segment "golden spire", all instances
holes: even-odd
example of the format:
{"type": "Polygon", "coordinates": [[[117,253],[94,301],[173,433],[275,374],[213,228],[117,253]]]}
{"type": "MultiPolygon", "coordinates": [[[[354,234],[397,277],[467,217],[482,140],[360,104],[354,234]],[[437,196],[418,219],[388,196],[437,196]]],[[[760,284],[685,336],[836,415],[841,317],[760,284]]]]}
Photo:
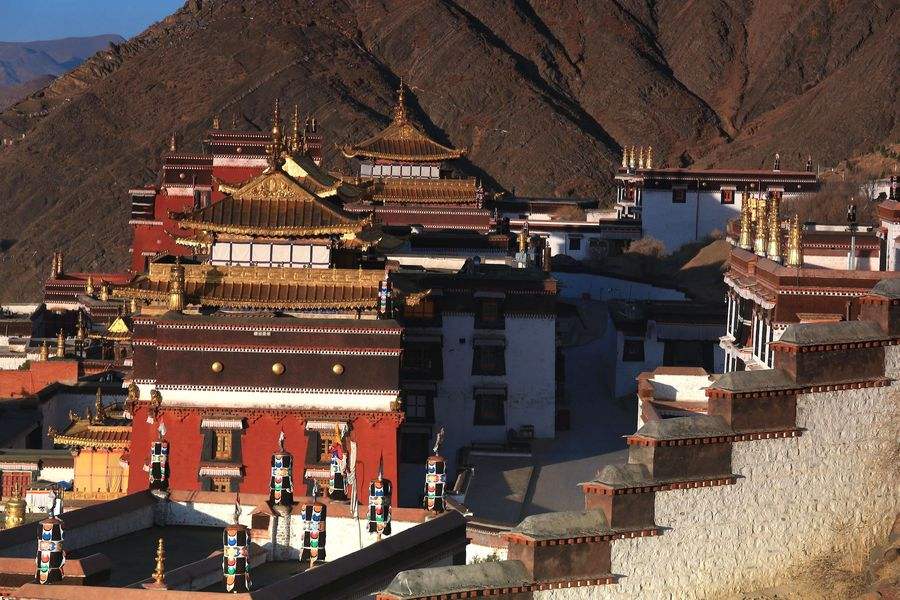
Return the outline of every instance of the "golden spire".
{"type": "Polygon", "coordinates": [[[49,360],[49,346],[46,340],[44,340],[41,345],[40,352],[40,360],[45,361],[49,360]]]}
{"type": "Polygon", "coordinates": [[[164,542],[163,538],[159,538],[157,547],[155,569],[152,576],[155,583],[160,585],[164,584],[165,572],[165,568],[164,564],[165,558],[164,542]]]}
{"type": "Polygon", "coordinates": [[[213,118],[212,121],[212,129],[215,130],[219,130],[220,128],[220,114],[216,113],[213,118]]]}
{"type": "Polygon", "coordinates": [[[757,208],[756,215],[756,227],[754,243],[754,253],[761,256],[766,256],[766,208],[767,202],[762,198],[758,198],[756,204],[757,208]]]}
{"type": "Polygon", "coordinates": [[[85,293],[90,296],[94,296],[95,290],[92,276],[89,274],[85,283],[85,293]]]}
{"type": "Polygon", "coordinates": [[[270,168],[274,169],[278,166],[282,150],[283,135],[282,137],[280,114],[279,101],[276,97],[274,103],[274,107],[271,134],[271,143],[268,147],[270,168]]]}
{"type": "Polygon", "coordinates": [[[803,259],[801,237],[801,229],[798,215],[795,214],[791,224],[789,235],[786,261],[786,265],[790,267],[802,267],[803,259]]]}
{"type": "Polygon", "coordinates": [[[175,153],[177,150],[177,146],[176,133],[173,131],[170,138],[169,149],[170,153],[175,153]]]}
{"type": "Polygon", "coordinates": [[[399,87],[397,93],[397,103],[393,112],[393,117],[396,122],[405,122],[407,118],[405,103],[404,86],[402,78],[401,78],[399,87]]]}
{"type": "Polygon", "coordinates": [[[628,151],[627,147],[623,147],[623,151],[622,158],[621,168],[626,169],[628,168],[628,151]]]}
{"type": "Polygon", "coordinates": [[[772,261],[781,262],[781,231],[779,219],[779,199],[777,195],[773,195],[769,203],[768,228],[768,242],[766,254],[772,261]]]}
{"type": "Polygon", "coordinates": [[[290,138],[290,145],[289,150],[292,154],[297,153],[300,149],[301,140],[300,133],[300,121],[299,106],[294,103],[292,119],[292,130],[290,138]]]}
{"type": "Polygon", "coordinates": [[[752,250],[751,211],[749,198],[744,197],[741,205],[740,226],[740,232],[738,246],[743,249],[748,250],[752,250]]]}
{"type": "Polygon", "coordinates": [[[630,169],[635,169],[636,165],[636,158],[635,147],[636,146],[632,145],[630,154],[629,165],[630,169]]]}
{"type": "Polygon", "coordinates": [[[65,357],[65,334],[61,328],[58,333],[57,339],[56,350],[56,357],[63,358],[65,357]]]}
{"type": "Polygon", "coordinates": [[[94,414],[91,420],[91,424],[102,424],[105,419],[105,411],[102,399],[102,393],[100,387],[98,386],[95,398],[94,410],[94,414]]]}
{"type": "Polygon", "coordinates": [[[101,280],[100,284],[99,297],[100,301],[105,302],[109,302],[109,287],[107,283],[101,280]]]}
{"type": "Polygon", "coordinates": [[[644,148],[642,145],[639,150],[638,168],[643,170],[644,166],[644,148]]]}
{"type": "Polygon", "coordinates": [[[83,319],[83,314],[79,309],[78,314],[76,330],[76,337],[80,340],[84,341],[87,337],[86,330],[83,319]]]}
{"type": "Polygon", "coordinates": [[[180,257],[176,257],[176,263],[171,267],[170,276],[168,284],[168,309],[172,311],[179,311],[183,310],[185,306],[184,283],[184,269],[180,262],[180,257]]]}
{"type": "Polygon", "coordinates": [[[56,269],[56,275],[59,276],[63,275],[64,271],[64,264],[63,260],[64,256],[61,250],[58,254],[56,269]]]}
{"type": "Polygon", "coordinates": [[[653,168],[652,165],[652,146],[648,146],[647,151],[645,168],[649,170],[653,168]]]}
{"type": "Polygon", "coordinates": [[[139,313],[139,307],[137,302],[137,298],[133,297],[130,300],[129,311],[131,315],[135,315],[139,313]]]}

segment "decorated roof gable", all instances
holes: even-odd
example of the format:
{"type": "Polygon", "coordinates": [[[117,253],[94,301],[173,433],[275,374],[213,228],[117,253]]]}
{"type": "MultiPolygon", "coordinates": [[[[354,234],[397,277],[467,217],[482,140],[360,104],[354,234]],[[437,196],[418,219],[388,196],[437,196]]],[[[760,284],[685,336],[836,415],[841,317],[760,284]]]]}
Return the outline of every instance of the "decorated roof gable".
{"type": "Polygon", "coordinates": [[[220,201],[193,212],[176,215],[180,226],[186,229],[241,235],[265,235],[279,237],[313,236],[356,233],[362,229],[364,222],[310,191],[279,169],[260,174],[220,201]]]}

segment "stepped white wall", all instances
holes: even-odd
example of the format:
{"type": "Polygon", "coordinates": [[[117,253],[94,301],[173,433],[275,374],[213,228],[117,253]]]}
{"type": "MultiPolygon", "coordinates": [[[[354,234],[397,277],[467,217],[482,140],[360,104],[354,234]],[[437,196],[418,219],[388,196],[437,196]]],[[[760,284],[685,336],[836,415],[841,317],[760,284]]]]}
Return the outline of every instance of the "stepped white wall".
{"type": "MultiPolygon", "coordinates": [[[[802,437],[734,443],[733,471],[741,477],[735,485],[656,493],[656,523],[668,529],[660,536],[612,541],[612,572],[623,577],[614,585],[535,592],[534,597],[541,600],[622,598],[711,599],[789,583],[816,563],[834,561],[843,569],[861,569],[871,549],[886,540],[898,509],[900,432],[900,386],[810,394],[798,397],[798,427],[805,429],[802,437]]],[[[900,346],[888,347],[888,364],[896,366],[900,357],[900,346]]]]}

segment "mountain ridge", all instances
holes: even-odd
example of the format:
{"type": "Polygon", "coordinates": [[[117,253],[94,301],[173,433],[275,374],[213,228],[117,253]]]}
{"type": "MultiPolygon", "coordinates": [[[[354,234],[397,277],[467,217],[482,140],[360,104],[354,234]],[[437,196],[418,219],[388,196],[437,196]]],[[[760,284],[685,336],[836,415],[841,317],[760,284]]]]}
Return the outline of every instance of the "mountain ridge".
{"type": "Polygon", "coordinates": [[[195,151],[213,114],[220,113],[225,127],[236,113],[239,127],[266,130],[274,97],[316,116],[326,137],[325,160],[329,168],[347,169],[337,147],[369,136],[387,122],[400,78],[408,85],[411,117],[439,141],[469,150],[463,168],[494,187],[528,195],[599,196],[606,201],[623,146],[653,145],[657,164],[756,168],[770,165],[774,152],[780,151],[784,168],[802,168],[808,154],[818,163],[835,164],[898,137],[895,73],[899,59],[890,42],[900,31],[898,11],[875,2],[836,3],[816,0],[792,3],[792,13],[773,0],[612,1],[570,0],[563,11],[551,0],[293,1],[193,1],[135,38],[97,54],[41,90],[0,113],[0,136],[26,135],[22,142],[0,152],[0,236],[9,248],[0,253],[1,301],[19,294],[35,296],[54,249],[65,250],[68,264],[83,269],[116,269],[128,264],[127,189],[156,179],[158,158],[173,130],[178,132],[184,150],[195,151]],[[86,232],[73,231],[75,223],[92,223],[86,232]]]}

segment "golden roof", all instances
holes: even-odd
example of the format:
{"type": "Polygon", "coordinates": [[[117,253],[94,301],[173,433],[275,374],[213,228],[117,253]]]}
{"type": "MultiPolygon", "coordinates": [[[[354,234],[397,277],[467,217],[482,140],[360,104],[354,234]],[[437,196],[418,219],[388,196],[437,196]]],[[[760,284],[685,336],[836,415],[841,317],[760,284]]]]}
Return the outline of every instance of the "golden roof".
{"type": "Polygon", "coordinates": [[[395,203],[399,204],[466,205],[480,205],[477,195],[477,183],[474,178],[460,179],[398,179],[390,178],[376,183],[372,199],[387,204],[395,203]]]}
{"type": "Polygon", "coordinates": [[[403,98],[403,88],[401,84],[391,124],[379,133],[357,144],[341,148],[345,157],[353,158],[358,156],[404,162],[426,162],[450,160],[460,158],[466,152],[441,145],[408,121],[403,98]]]}
{"type": "MultiPolygon", "coordinates": [[[[379,285],[385,274],[380,270],[338,269],[313,269],[203,265],[183,265],[185,276],[185,296],[189,304],[230,308],[282,309],[304,310],[355,309],[372,309],[377,306],[379,285]]],[[[168,285],[172,265],[152,263],[148,275],[138,275],[129,285],[114,289],[115,296],[129,298],[134,297],[147,301],[165,302],[168,297],[168,285]]]]}
{"type": "Polygon", "coordinates": [[[308,237],[356,233],[362,229],[366,222],[345,212],[340,208],[309,190],[281,170],[274,170],[255,177],[233,193],[220,201],[189,213],[174,214],[180,228],[238,235],[262,235],[276,237],[308,237]]]}

